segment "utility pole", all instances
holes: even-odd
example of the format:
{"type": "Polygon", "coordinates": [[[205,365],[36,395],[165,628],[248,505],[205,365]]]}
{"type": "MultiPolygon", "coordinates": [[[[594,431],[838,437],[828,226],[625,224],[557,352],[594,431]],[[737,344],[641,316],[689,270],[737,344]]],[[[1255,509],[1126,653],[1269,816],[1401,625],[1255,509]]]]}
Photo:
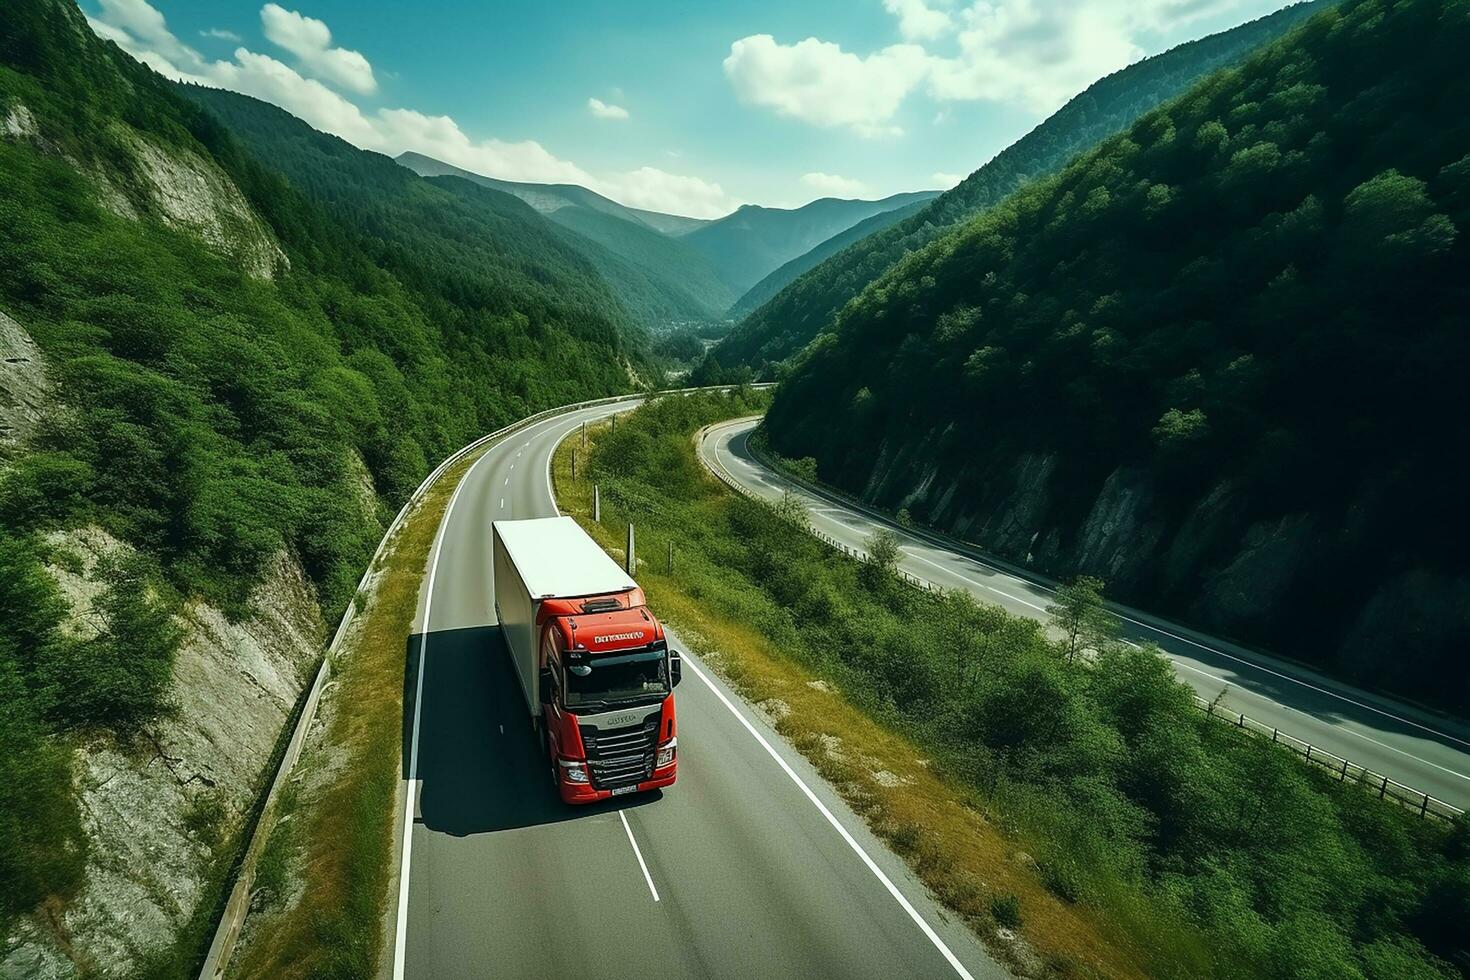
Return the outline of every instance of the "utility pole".
{"type": "Polygon", "coordinates": [[[636,576],[636,570],[634,525],[630,522],[627,529],[626,556],[626,569],[629,576],[636,576]]]}
{"type": "Polygon", "coordinates": [[[595,523],[600,523],[600,486],[595,484],[593,498],[593,518],[595,523]]]}

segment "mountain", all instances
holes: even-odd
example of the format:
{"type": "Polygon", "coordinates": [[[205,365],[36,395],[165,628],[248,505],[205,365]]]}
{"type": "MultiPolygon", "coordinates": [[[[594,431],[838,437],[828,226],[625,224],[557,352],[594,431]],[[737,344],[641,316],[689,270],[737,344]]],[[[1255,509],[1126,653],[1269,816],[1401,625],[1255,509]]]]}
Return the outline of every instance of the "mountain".
{"type": "Polygon", "coordinates": [[[441,187],[250,99],[176,87],[94,34],[82,12],[64,0],[7,0],[0,25],[0,575],[0,976],[186,976],[198,971],[197,955],[278,738],[391,517],[436,461],[471,438],[546,406],[634,388],[634,376],[650,370],[636,328],[593,264],[520,199],[461,181],[441,187]],[[242,140],[207,105],[240,123],[242,140]]]}
{"type": "Polygon", "coordinates": [[[648,211],[624,206],[589,189],[576,184],[551,184],[509,181],[481,175],[413,151],[406,151],[395,158],[399,164],[423,176],[456,176],[517,196],[544,214],[552,214],[564,207],[580,207],[621,218],[666,234],[678,235],[710,223],[705,219],[648,211]]]}
{"type": "Polygon", "coordinates": [[[627,208],[636,216],[646,224],[663,233],[676,236],[685,234],[709,223],[711,219],[697,218],[681,215],[662,213],[633,208],[627,208]]]}
{"type": "Polygon", "coordinates": [[[1455,467],[1467,454],[1461,391],[1470,368],[1470,277],[1470,125],[1465,114],[1470,82],[1462,64],[1470,33],[1465,5],[1434,0],[1351,0],[1323,11],[1237,68],[1222,71],[1075,161],[905,259],[860,294],[799,360],[768,414],[769,441],[782,455],[815,458],[823,479],[1056,576],[1100,575],[1117,597],[1459,712],[1469,710],[1470,528],[1455,467]]]}
{"type": "Polygon", "coordinates": [[[744,293],[728,310],[728,316],[734,319],[741,319],[776,295],[787,285],[850,245],[913,215],[926,206],[928,199],[922,199],[892,210],[874,215],[833,236],[776,269],[744,293]]]}
{"type": "Polygon", "coordinates": [[[518,183],[485,177],[409,151],[396,158],[399,164],[424,177],[462,179],[516,196],[537,210],[558,227],[566,230],[563,238],[590,258],[636,318],[655,329],[679,321],[715,320],[720,318],[735,296],[703,255],[666,229],[681,231],[704,224],[701,220],[630,209],[578,185],[551,185],[518,183]]]}
{"type": "Polygon", "coordinates": [[[789,358],[830,325],[838,309],[910,252],[917,250],[997,202],[1028,181],[1056,171],[1076,153],[1129,126],[1136,118],[1176,95],[1213,70],[1236,61],[1295,26],[1329,0],[1313,0],[1150,57],[1097,81],[1022,138],[919,212],[843,250],[793,282],[748,316],[712,352],[712,359],[728,368],[744,365],[757,370],[789,358]]]}
{"type": "Polygon", "coordinates": [[[710,260],[723,280],[738,296],[780,266],[847,228],[876,214],[901,208],[913,202],[934,197],[939,192],[923,191],[895,195],[876,201],[849,200],[823,198],[796,209],[783,209],[746,205],[729,215],[688,232],[683,239],[710,260]]]}

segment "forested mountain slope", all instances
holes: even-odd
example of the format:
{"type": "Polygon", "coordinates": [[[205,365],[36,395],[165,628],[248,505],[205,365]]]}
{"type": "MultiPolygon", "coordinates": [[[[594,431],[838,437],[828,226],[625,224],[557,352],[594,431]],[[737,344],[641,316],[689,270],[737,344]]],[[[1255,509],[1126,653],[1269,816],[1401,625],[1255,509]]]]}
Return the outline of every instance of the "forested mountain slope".
{"type": "Polygon", "coordinates": [[[681,238],[707,257],[736,298],[784,263],[804,253],[832,236],[873,215],[903,207],[915,201],[935,197],[936,191],[897,194],[875,201],[822,198],[795,209],[785,209],[746,205],[731,214],[687,233],[681,238]]]}
{"type": "Polygon", "coordinates": [[[344,608],[391,514],[436,460],[471,437],[543,406],[629,388],[641,362],[625,334],[630,322],[596,271],[520,201],[475,186],[435,187],[392,163],[284,123],[270,158],[301,181],[295,185],[253,157],[209,111],[93,33],[79,10],[62,0],[8,0],[0,19],[0,331],[7,367],[0,374],[0,873],[0,975],[182,975],[216,900],[219,875],[282,725],[321,648],[324,624],[344,608]]]}
{"type": "MultiPolygon", "coordinates": [[[[675,321],[720,319],[735,296],[704,256],[681,239],[658,229],[658,225],[679,225],[677,216],[659,215],[625,207],[580,186],[525,184],[485,177],[413,152],[395,158],[399,164],[422,176],[434,178],[457,177],[520,197],[562,230],[567,241],[591,259],[634,316],[653,329],[675,321]]],[[[696,227],[704,222],[688,219],[696,227]]]]}
{"type": "Polygon", "coordinates": [[[275,105],[223,90],[180,84],[178,91],[216,115],[259,159],[268,160],[311,200],[329,209],[334,218],[361,235],[361,241],[437,298],[465,297],[464,307],[444,311],[456,319],[470,310],[479,322],[454,324],[475,331],[504,329],[495,319],[511,311],[515,299],[523,298],[569,329],[608,344],[620,342],[620,332],[637,337],[631,321],[589,259],[524,202],[510,195],[455,178],[424,181],[382,154],[360,150],[340,138],[319,132],[275,105]]]}
{"type": "Polygon", "coordinates": [[[1237,69],[1222,71],[1067,167],[908,258],[861,294],[804,356],[767,416],[772,445],[787,456],[816,456],[822,477],[1056,575],[1090,572],[1109,580],[1116,596],[1318,663],[1358,680],[1464,711],[1470,707],[1470,568],[1463,489],[1451,475],[1468,449],[1459,395],[1470,367],[1470,240],[1470,80],[1462,66],[1470,35],[1470,6],[1444,0],[1354,0],[1320,14],[1237,69]]]}
{"type": "Polygon", "coordinates": [[[1216,68],[1237,61],[1261,44],[1280,36],[1324,4],[1324,0],[1295,5],[1233,29],[1181,45],[1120,70],[1094,83],[1021,139],[916,214],[845,249],[790,284],[745,319],[711,354],[725,368],[745,366],[758,370],[791,357],[828,326],[839,309],[902,258],[1003,199],[1027,181],[1055,172],[1076,154],[1125,128],[1146,112],[1173,97],[1216,68]]]}
{"type": "Polygon", "coordinates": [[[831,237],[799,256],[787,262],[766,276],[744,293],[728,310],[728,315],[735,319],[741,319],[762,305],[793,281],[847,247],[919,212],[928,204],[928,200],[920,200],[896,209],[875,215],[831,237]]]}

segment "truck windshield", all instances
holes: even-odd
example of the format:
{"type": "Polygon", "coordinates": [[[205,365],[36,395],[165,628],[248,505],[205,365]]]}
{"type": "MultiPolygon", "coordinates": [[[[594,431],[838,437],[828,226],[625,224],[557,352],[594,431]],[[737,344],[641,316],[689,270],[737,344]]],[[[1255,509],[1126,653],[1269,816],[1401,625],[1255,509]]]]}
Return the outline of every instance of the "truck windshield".
{"type": "Polygon", "coordinates": [[[566,703],[569,708],[600,703],[612,705],[626,702],[662,700],[670,691],[667,673],[666,649],[660,648],[619,655],[582,657],[566,666],[566,703]]]}

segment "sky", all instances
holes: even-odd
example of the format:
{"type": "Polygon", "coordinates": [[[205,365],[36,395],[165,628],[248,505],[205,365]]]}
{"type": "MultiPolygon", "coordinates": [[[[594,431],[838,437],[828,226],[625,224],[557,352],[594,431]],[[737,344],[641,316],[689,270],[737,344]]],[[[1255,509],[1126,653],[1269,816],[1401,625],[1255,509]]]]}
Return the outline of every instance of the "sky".
{"type": "Polygon", "coordinates": [[[746,203],[791,208],[820,197],[875,198],[905,191],[948,188],[976,169],[1098,78],[1151,54],[1280,9],[1285,0],[749,0],[729,4],[684,0],[558,0],[538,3],[455,0],[384,3],[367,0],[80,0],[93,29],[165,75],[246,93],[281,106],[315,127],[390,156],[411,149],[482,174],[510,180],[579,183],[630,206],[699,217],[720,216],[746,203]]]}

